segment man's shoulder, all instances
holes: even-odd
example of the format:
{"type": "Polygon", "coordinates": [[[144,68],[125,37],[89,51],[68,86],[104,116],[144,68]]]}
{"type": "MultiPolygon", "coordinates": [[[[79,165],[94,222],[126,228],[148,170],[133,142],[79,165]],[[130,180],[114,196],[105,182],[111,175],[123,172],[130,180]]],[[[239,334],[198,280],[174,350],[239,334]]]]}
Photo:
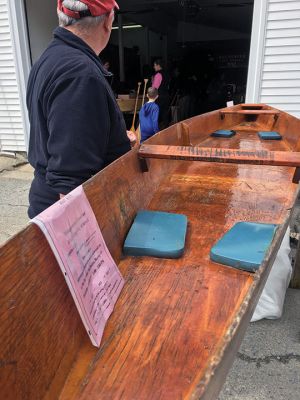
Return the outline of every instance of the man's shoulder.
{"type": "Polygon", "coordinates": [[[65,81],[76,80],[81,81],[93,80],[96,86],[94,87],[105,86],[105,79],[98,67],[90,58],[79,50],[58,45],[49,47],[42,55],[38,61],[34,65],[31,72],[31,76],[34,81],[39,80],[44,90],[48,90],[55,85],[65,81]]]}
{"type": "Polygon", "coordinates": [[[78,49],[68,46],[56,45],[48,48],[44,53],[41,60],[46,68],[53,68],[51,72],[58,72],[62,73],[63,71],[75,73],[80,76],[81,75],[91,74],[100,75],[100,71],[92,60],[84,53],[78,49]]]}

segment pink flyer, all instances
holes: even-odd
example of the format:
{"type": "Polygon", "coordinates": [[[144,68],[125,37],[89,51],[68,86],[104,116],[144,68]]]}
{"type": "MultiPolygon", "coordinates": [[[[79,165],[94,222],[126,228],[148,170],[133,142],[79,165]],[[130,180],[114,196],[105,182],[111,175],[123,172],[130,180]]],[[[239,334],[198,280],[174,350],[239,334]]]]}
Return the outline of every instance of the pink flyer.
{"type": "Polygon", "coordinates": [[[81,185],[69,194],[33,219],[32,222],[37,224],[44,233],[53,251],[63,273],[85,327],[93,344],[99,348],[106,322],[111,314],[118,297],[124,285],[124,280],[117,266],[111,256],[106,245],[92,209],[82,187],[81,185]]]}

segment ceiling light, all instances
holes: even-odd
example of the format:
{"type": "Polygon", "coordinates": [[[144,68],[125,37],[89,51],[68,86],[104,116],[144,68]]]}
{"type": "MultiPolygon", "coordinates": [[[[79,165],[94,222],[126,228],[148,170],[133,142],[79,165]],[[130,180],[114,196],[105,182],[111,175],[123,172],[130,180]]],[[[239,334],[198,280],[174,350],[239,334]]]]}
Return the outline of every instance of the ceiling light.
{"type": "MultiPolygon", "coordinates": [[[[141,25],[136,24],[138,25],[126,25],[122,26],[122,29],[136,29],[144,27],[141,25]]],[[[113,26],[112,29],[115,30],[119,29],[119,27],[117,26],[113,26]]]]}

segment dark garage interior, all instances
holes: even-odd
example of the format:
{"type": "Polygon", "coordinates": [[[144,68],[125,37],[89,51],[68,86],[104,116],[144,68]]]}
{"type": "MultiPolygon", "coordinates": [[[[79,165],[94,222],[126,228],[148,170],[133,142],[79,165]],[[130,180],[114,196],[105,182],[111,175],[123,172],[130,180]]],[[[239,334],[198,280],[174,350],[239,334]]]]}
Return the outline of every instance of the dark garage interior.
{"type": "Polygon", "coordinates": [[[185,97],[190,98],[190,103],[181,119],[226,106],[226,102],[233,100],[235,104],[244,102],[245,98],[253,8],[253,1],[234,0],[230,1],[212,0],[119,0],[120,10],[117,14],[110,43],[106,50],[101,55],[102,60],[109,61],[114,77],[113,89],[118,93],[126,93],[136,88],[137,82],[147,78],[151,79],[154,59],[161,58],[170,78],[170,94],[174,103],[176,95],[178,99],[185,97]],[[119,29],[122,24],[122,43],[124,47],[124,70],[120,72],[119,54],[120,34],[119,29]]]}
{"type": "MultiPolygon", "coordinates": [[[[226,106],[226,101],[232,101],[237,104],[245,101],[246,87],[254,1],[230,0],[118,0],[121,9],[117,12],[109,45],[100,55],[103,62],[108,61],[113,74],[112,87],[116,95],[129,95],[134,98],[138,82],[142,82],[142,90],[145,78],[149,79],[149,87],[153,73],[153,62],[157,59],[161,59],[169,78],[169,89],[171,105],[177,107],[178,112],[175,120],[170,116],[170,123],[185,119],[195,115],[226,106]]],[[[53,0],[47,0],[37,4],[35,0],[25,0],[32,62],[36,60],[51,39],[52,31],[57,24],[56,9],[53,5],[53,0]]],[[[125,117],[130,121],[130,114],[125,117]]]]}

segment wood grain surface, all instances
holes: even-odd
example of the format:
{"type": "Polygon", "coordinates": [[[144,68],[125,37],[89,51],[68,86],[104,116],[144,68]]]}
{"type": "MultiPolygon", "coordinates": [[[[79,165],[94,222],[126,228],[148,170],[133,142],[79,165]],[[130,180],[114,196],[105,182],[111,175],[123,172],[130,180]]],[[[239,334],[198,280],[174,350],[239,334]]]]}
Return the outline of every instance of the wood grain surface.
{"type": "MultiPolygon", "coordinates": [[[[252,274],[210,262],[209,255],[210,247],[237,221],[251,221],[287,224],[297,187],[292,181],[295,169],[290,167],[249,165],[149,159],[149,172],[141,173],[138,157],[138,149],[134,149],[86,182],[84,188],[109,249],[125,278],[126,284],[106,328],[100,349],[94,348],[89,341],[61,272],[42,234],[36,226],[29,226],[0,248],[0,321],[0,374],[1,396],[7,399],[129,399],[215,399],[220,389],[240,343],[283,236],[285,227],[281,226],[262,266],[258,273],[252,274]],[[122,245],[136,213],[143,208],[187,214],[189,223],[184,256],[180,260],[122,257],[122,245]]],[[[185,133],[175,125],[152,137],[146,144],[178,146],[189,139],[193,145],[201,143],[201,147],[218,147],[208,138],[214,129],[239,127],[241,134],[229,144],[230,148],[244,149],[253,144],[255,151],[282,151],[291,147],[297,152],[298,141],[293,136],[300,127],[299,120],[281,113],[275,125],[286,138],[281,144],[250,140],[258,126],[268,128],[273,122],[272,116],[260,115],[254,123],[245,122],[242,115],[229,115],[222,121],[218,110],[186,121],[185,133]]]]}
{"type": "MultiPolygon", "coordinates": [[[[255,275],[213,263],[209,259],[209,250],[222,234],[239,220],[279,223],[284,221],[293,202],[294,185],[289,182],[293,171],[283,167],[281,171],[267,166],[263,180],[258,166],[236,166],[217,164],[206,164],[184,163],[162,182],[149,205],[149,209],[182,213],[187,215],[189,223],[185,255],[178,261],[149,258],[125,258],[119,265],[127,283],[106,330],[103,345],[97,356],[97,360],[82,370],[80,359],[73,369],[60,399],[175,399],[200,398],[207,389],[217,393],[224,381],[213,375],[213,365],[218,365],[220,356],[226,348],[226,336],[235,326],[245,330],[251,314],[240,327],[241,310],[247,306],[253,308],[255,299],[251,298],[251,305],[244,302],[255,284],[255,275]],[[78,380],[79,370],[82,379],[78,380]]],[[[233,341],[233,329],[229,342],[233,341]]],[[[229,356],[234,357],[235,351],[229,356]]]]}
{"type": "Polygon", "coordinates": [[[154,145],[144,145],[146,144],[140,146],[139,157],[144,158],[149,158],[192,161],[204,161],[228,163],[244,164],[265,165],[281,166],[300,167],[300,152],[257,150],[248,150],[204,147],[194,146],[176,146],[154,145]]]}
{"type": "Polygon", "coordinates": [[[237,110],[233,110],[227,109],[229,110],[221,110],[220,113],[223,114],[243,114],[263,115],[279,115],[280,113],[279,111],[275,110],[269,110],[271,109],[265,110],[255,110],[251,109],[247,110],[245,109],[237,110]]]}

